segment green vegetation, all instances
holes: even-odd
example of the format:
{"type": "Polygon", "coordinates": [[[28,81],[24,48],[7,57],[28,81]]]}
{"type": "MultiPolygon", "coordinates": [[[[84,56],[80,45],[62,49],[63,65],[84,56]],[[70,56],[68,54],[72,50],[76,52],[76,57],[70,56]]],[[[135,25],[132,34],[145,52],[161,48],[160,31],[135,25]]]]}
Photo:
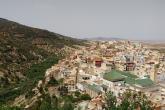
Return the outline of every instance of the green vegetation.
{"type": "Polygon", "coordinates": [[[105,106],[106,110],[137,110],[135,109],[144,110],[154,110],[154,108],[152,104],[143,93],[139,92],[138,93],[136,92],[126,91],[121,97],[121,102],[119,103],[117,103],[117,99],[113,94],[112,92],[108,92],[106,95],[105,100],[106,98],[106,104],[105,106]]]}
{"type": "Polygon", "coordinates": [[[43,99],[41,102],[42,103],[38,106],[39,110],[53,110],[51,104],[51,98],[48,94],[44,94],[43,99]]]}
{"type": "Polygon", "coordinates": [[[53,77],[51,77],[48,83],[48,85],[55,86],[61,84],[53,77]]]}
{"type": "Polygon", "coordinates": [[[57,63],[58,61],[58,57],[56,56],[52,56],[46,59],[46,60],[39,64],[35,64],[30,67],[31,68],[27,70],[26,74],[27,78],[35,80],[38,80],[36,81],[43,79],[44,75],[45,75],[45,71],[53,65],[57,63]]]}
{"type": "MultiPolygon", "coordinates": [[[[26,98],[30,98],[35,94],[32,90],[36,85],[39,80],[43,80],[45,73],[46,69],[50,68],[53,64],[57,63],[57,61],[65,56],[65,52],[61,49],[66,46],[73,47],[75,48],[75,45],[84,45],[84,41],[57,34],[49,31],[30,27],[26,26],[4,19],[0,19],[0,54],[0,73],[4,74],[5,75],[0,77],[0,102],[4,104],[9,102],[10,101],[11,102],[17,97],[22,94],[25,94],[26,98]]],[[[52,80],[48,83],[53,84],[57,84],[56,80],[52,80]]],[[[43,101],[41,105],[48,105],[46,104],[48,103],[43,101]]],[[[62,79],[58,82],[59,84],[64,83],[62,79]]],[[[45,106],[41,106],[42,109],[45,106]]]]}
{"type": "Polygon", "coordinates": [[[76,91],[74,94],[62,96],[61,95],[62,99],[68,100],[72,103],[74,104],[81,101],[86,100],[91,100],[91,96],[90,98],[89,94],[81,94],[80,92],[76,91]]]}
{"type": "Polygon", "coordinates": [[[91,100],[91,96],[90,98],[89,94],[82,94],[80,97],[81,100],[91,100]]]}
{"type": "Polygon", "coordinates": [[[26,97],[31,96],[32,96],[33,92],[31,91],[36,85],[38,81],[43,79],[45,74],[46,69],[50,68],[53,64],[57,63],[58,59],[56,56],[53,56],[46,59],[46,60],[39,64],[35,64],[31,66],[31,68],[27,71],[26,76],[27,74],[27,78],[26,80],[19,83],[15,85],[9,87],[0,91],[0,102],[3,102],[4,103],[10,100],[12,100],[16,97],[22,94],[26,94],[26,97]]]}
{"type": "Polygon", "coordinates": [[[75,91],[75,96],[78,97],[82,94],[78,91],[75,91]]]}
{"type": "MultiPolygon", "coordinates": [[[[84,41],[77,39],[72,38],[44,30],[30,27],[26,26],[4,19],[0,19],[0,54],[0,72],[4,73],[4,77],[3,75],[1,79],[0,77],[0,87],[5,87],[6,85],[9,86],[10,84],[17,83],[21,80],[22,80],[22,76],[26,75],[26,70],[34,64],[38,64],[45,60],[46,59],[50,56],[56,54],[56,55],[65,56],[66,52],[61,49],[65,46],[74,47],[76,47],[73,45],[84,45],[84,41]]],[[[36,69],[35,65],[32,66],[36,69]]],[[[28,77],[33,77],[32,75],[28,77]]],[[[36,73],[36,74],[40,71],[34,73],[36,73]]]]}
{"type": "Polygon", "coordinates": [[[18,107],[11,107],[6,105],[0,104],[0,110],[24,110],[18,107]]]}
{"type": "Polygon", "coordinates": [[[43,94],[42,96],[42,100],[39,101],[36,108],[33,110],[74,110],[74,106],[75,106],[73,102],[72,103],[72,99],[73,97],[68,95],[68,96],[63,97],[59,97],[53,96],[51,98],[49,94],[43,94]]]}
{"type": "MultiPolygon", "coordinates": [[[[69,101],[65,101],[63,107],[62,106],[61,110],[74,110],[74,104],[69,101]]],[[[60,109],[59,108],[59,110],[60,110],[60,109]]]]}
{"type": "MultiPolygon", "coordinates": [[[[36,85],[38,81],[43,79],[45,74],[46,69],[50,68],[53,64],[57,63],[57,61],[65,56],[65,51],[61,50],[64,46],[75,47],[74,45],[84,45],[84,41],[72,38],[44,30],[30,27],[22,25],[18,23],[14,22],[4,19],[0,19],[0,54],[0,73],[5,75],[0,77],[0,102],[5,103],[9,101],[13,101],[16,97],[22,94],[25,94],[27,99],[28,98],[32,97],[34,93],[32,90],[36,85]]],[[[52,84],[56,83],[55,79],[50,81],[51,85],[52,84]]],[[[61,79],[61,82],[59,81],[60,84],[62,81],[61,79]]]]}
{"type": "Polygon", "coordinates": [[[109,110],[115,110],[117,107],[116,103],[117,105],[117,100],[113,93],[114,92],[109,92],[107,93],[106,94],[106,98],[105,96],[106,104],[106,109],[109,110]]]}

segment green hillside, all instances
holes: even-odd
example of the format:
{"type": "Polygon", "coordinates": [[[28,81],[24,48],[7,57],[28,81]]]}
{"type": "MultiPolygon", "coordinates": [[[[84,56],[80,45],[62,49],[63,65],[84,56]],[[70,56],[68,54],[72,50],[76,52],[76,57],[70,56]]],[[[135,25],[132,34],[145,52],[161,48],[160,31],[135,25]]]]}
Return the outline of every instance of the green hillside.
{"type": "Polygon", "coordinates": [[[44,78],[45,73],[46,69],[50,68],[53,64],[58,63],[58,60],[64,57],[67,52],[62,48],[66,46],[74,48],[78,45],[84,45],[84,41],[61,35],[41,29],[34,28],[22,25],[18,23],[4,19],[0,18],[0,103],[4,103],[9,102],[13,100],[17,97],[22,94],[25,94],[30,95],[31,91],[31,89],[35,87],[38,81],[44,78]]]}
{"type": "Polygon", "coordinates": [[[4,19],[0,18],[0,86],[4,86],[6,83],[11,82],[16,82],[21,79],[24,78],[26,71],[32,64],[41,62],[49,56],[54,54],[62,56],[66,53],[61,49],[65,46],[74,47],[74,45],[83,45],[83,41],[81,40],[75,39],[57,34],[49,31],[30,27],[22,25],[18,23],[14,22],[4,19]]]}

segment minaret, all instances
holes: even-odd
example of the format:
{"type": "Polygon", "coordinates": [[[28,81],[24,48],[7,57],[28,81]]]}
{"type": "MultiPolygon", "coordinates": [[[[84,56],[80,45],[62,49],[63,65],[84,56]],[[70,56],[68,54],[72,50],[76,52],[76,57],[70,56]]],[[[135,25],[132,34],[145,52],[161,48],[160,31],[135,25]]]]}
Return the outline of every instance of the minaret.
{"type": "Polygon", "coordinates": [[[152,81],[156,82],[156,80],[158,68],[155,64],[154,66],[154,71],[155,72],[151,73],[150,77],[152,81]]]}
{"type": "Polygon", "coordinates": [[[76,71],[76,75],[75,79],[76,77],[75,82],[77,85],[78,81],[78,74],[79,70],[77,66],[76,71]]]}
{"type": "Polygon", "coordinates": [[[76,85],[79,81],[78,82],[79,78],[78,80],[79,67],[79,63],[76,63],[76,74],[75,81],[76,85]]]}

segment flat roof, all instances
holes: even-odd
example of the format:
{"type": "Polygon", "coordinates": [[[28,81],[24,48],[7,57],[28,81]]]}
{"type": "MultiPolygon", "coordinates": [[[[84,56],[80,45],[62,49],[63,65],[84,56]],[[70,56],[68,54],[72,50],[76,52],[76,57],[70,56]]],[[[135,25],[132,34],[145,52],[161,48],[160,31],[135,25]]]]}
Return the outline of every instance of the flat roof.
{"type": "Polygon", "coordinates": [[[101,88],[101,86],[94,84],[89,84],[85,82],[80,83],[85,87],[89,89],[98,93],[102,92],[101,91],[100,86],[101,88]]]}
{"type": "Polygon", "coordinates": [[[88,88],[98,93],[102,92],[101,91],[99,86],[94,84],[92,85],[90,85],[89,83],[88,88]]]}

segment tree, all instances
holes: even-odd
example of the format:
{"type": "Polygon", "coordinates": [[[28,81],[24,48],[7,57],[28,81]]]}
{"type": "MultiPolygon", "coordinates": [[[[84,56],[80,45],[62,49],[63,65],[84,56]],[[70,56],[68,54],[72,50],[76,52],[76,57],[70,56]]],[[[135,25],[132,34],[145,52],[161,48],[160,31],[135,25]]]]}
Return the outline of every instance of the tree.
{"type": "Polygon", "coordinates": [[[127,110],[131,110],[135,109],[140,108],[140,110],[151,110],[153,109],[153,105],[152,105],[151,101],[149,101],[145,94],[141,93],[143,92],[137,92],[127,91],[123,94],[121,104],[120,103],[119,108],[125,109],[127,110]]]}
{"type": "Polygon", "coordinates": [[[80,98],[82,100],[91,100],[91,96],[90,98],[89,94],[82,94],[80,98]]]}
{"type": "Polygon", "coordinates": [[[44,100],[43,100],[40,106],[39,110],[51,110],[52,108],[51,109],[51,104],[47,102],[44,100]]]}
{"type": "Polygon", "coordinates": [[[116,106],[117,100],[113,93],[114,92],[109,91],[111,92],[106,93],[106,98],[105,96],[106,104],[107,107],[105,108],[108,110],[115,110],[116,108],[116,106]]]}
{"type": "Polygon", "coordinates": [[[51,98],[49,94],[45,94],[41,103],[39,110],[52,110],[51,102],[51,98]]]}
{"type": "Polygon", "coordinates": [[[82,94],[78,91],[75,91],[75,96],[78,97],[82,94]]]}
{"type": "Polygon", "coordinates": [[[64,82],[64,78],[62,78],[58,80],[58,82],[61,86],[64,82]]]}
{"type": "Polygon", "coordinates": [[[61,96],[67,95],[68,93],[68,87],[64,85],[62,87],[61,85],[58,89],[60,93],[61,96]]]}
{"type": "Polygon", "coordinates": [[[120,99],[122,99],[120,100],[122,101],[117,103],[117,98],[114,96],[113,92],[110,92],[106,93],[105,99],[106,103],[106,107],[105,105],[106,110],[134,110],[139,108],[141,110],[153,110],[153,106],[151,102],[152,101],[149,101],[145,94],[144,94],[140,92],[135,92],[128,90],[130,91],[127,91],[124,93],[122,95],[120,99]]]}
{"type": "Polygon", "coordinates": [[[71,104],[71,101],[67,100],[64,102],[63,108],[62,106],[62,110],[74,110],[74,106],[72,102],[71,104]]]}
{"type": "Polygon", "coordinates": [[[53,109],[54,110],[59,110],[59,101],[57,97],[56,96],[52,96],[51,104],[53,109]]]}
{"type": "Polygon", "coordinates": [[[53,77],[51,77],[48,83],[48,85],[54,86],[52,85],[57,86],[59,84],[57,80],[53,77]]]}
{"type": "Polygon", "coordinates": [[[7,105],[4,105],[0,104],[0,110],[24,110],[18,107],[11,107],[7,105]]]}

